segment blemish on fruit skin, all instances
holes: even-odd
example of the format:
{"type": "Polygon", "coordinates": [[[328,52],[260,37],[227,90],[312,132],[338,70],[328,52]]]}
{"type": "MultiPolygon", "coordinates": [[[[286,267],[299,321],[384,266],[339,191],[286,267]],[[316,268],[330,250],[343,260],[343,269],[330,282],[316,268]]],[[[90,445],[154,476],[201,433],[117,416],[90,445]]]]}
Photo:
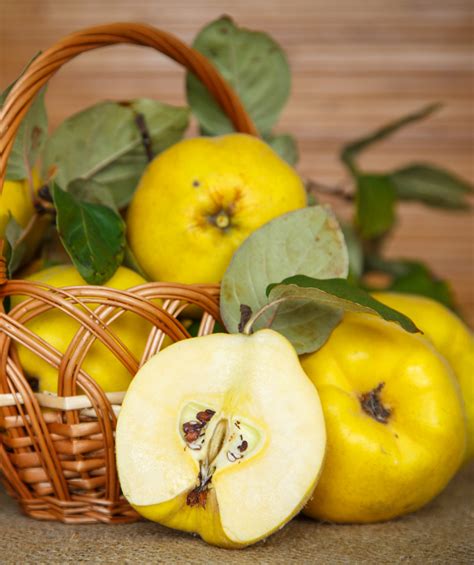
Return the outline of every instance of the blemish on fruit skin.
{"type": "Polygon", "coordinates": [[[194,181],[193,179],[192,185],[194,188],[198,188],[200,185],[200,184],[199,180],[195,179],[194,181]]]}

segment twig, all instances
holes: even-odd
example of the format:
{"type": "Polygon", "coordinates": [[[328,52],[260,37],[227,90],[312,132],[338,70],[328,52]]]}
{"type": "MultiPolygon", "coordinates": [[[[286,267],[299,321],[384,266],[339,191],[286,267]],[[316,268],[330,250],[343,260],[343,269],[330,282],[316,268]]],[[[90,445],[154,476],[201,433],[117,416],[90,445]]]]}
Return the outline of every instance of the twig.
{"type": "Polygon", "coordinates": [[[312,179],[307,179],[305,183],[307,192],[312,192],[318,194],[325,194],[337,197],[342,199],[346,201],[354,201],[354,194],[347,187],[347,183],[343,183],[338,185],[327,185],[319,182],[312,179]]]}

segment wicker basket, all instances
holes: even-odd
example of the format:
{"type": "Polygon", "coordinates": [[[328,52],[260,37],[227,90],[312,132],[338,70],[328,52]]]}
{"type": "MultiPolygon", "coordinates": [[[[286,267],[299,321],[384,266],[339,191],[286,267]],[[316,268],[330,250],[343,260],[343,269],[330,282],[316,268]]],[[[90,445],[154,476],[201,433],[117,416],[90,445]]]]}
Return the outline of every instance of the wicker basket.
{"type": "MultiPolygon", "coordinates": [[[[219,318],[218,285],[192,285],[150,283],[125,291],[96,286],[77,286],[58,290],[43,284],[6,279],[5,262],[0,260],[0,299],[13,295],[30,297],[7,313],[0,311],[0,467],[7,491],[17,499],[26,514],[34,518],[72,523],[125,523],[139,518],[121,495],[115,465],[114,434],[117,413],[124,393],[106,394],[81,367],[91,345],[97,339],[107,346],[132,375],[152,355],[158,351],[166,334],[174,341],[188,338],[189,334],[176,317],[188,304],[195,304],[204,311],[199,331],[200,336],[212,332],[215,320],[219,318]],[[25,324],[33,318],[53,308],[59,309],[79,322],[80,327],[64,355],[26,328],[25,324]],[[15,343],[21,343],[58,370],[58,396],[34,393],[20,365],[15,343]],[[130,310],[153,324],[141,360],[136,360],[110,329],[108,324],[130,310]],[[156,298],[162,298],[162,307],[156,306],[156,298]],[[98,304],[92,311],[86,304],[98,304]]],[[[229,117],[237,131],[255,134],[254,127],[235,94],[206,58],[171,35],[149,26],[137,24],[112,24],[86,29],[65,38],[39,56],[12,89],[0,113],[0,187],[3,183],[7,161],[19,125],[40,88],[68,61],[81,53],[108,45],[125,43],[149,46],[169,56],[199,77],[229,117]]]]}

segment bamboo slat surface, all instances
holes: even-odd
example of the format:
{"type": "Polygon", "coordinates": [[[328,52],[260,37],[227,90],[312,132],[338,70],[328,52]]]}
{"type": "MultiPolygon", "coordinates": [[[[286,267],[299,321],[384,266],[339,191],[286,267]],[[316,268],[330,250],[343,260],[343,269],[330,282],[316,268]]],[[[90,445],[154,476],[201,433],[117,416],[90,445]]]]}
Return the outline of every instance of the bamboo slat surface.
{"type": "MultiPolygon", "coordinates": [[[[346,0],[282,0],[252,1],[184,0],[180,1],[126,0],[0,0],[0,88],[5,87],[35,53],[69,32],[86,26],[113,21],[140,21],[159,26],[189,42],[202,25],[223,13],[231,14],[241,25],[270,32],[286,49],[293,71],[293,93],[278,126],[278,130],[292,132],[299,140],[301,155],[299,170],[303,175],[328,184],[344,181],[345,173],[337,158],[338,151],[345,142],[428,102],[440,101],[446,104],[440,113],[422,124],[411,127],[367,154],[362,164],[380,170],[412,161],[432,161],[474,180],[473,137],[472,27],[473,5],[469,0],[432,1],[346,0]]],[[[47,99],[52,127],[70,114],[103,98],[155,97],[170,103],[184,103],[182,70],[152,51],[129,47],[116,47],[80,57],[61,72],[51,85],[47,99]]],[[[417,205],[401,206],[401,220],[388,249],[392,256],[423,257],[440,276],[450,278],[467,318],[474,324],[473,214],[451,214],[425,209],[417,205]]],[[[349,214],[348,206],[332,200],[341,214],[349,214]]]]}

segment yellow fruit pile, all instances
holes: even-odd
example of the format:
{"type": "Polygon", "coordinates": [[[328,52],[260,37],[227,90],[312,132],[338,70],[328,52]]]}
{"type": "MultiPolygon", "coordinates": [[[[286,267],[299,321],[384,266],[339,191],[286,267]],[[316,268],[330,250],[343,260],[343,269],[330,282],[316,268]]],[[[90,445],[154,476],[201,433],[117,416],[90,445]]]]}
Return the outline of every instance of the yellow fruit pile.
{"type": "MultiPolygon", "coordinates": [[[[110,350],[97,339],[88,352],[82,368],[98,382],[105,392],[125,391],[130,383],[132,376],[110,350]]],[[[61,353],[65,352],[79,328],[79,323],[68,315],[56,309],[52,309],[34,318],[26,323],[26,327],[61,353]]],[[[131,312],[127,312],[111,324],[110,329],[139,361],[142,354],[152,325],[131,312]]],[[[57,392],[57,370],[23,346],[18,347],[21,365],[32,380],[37,378],[39,391],[57,392]]],[[[61,265],[44,269],[26,278],[26,280],[44,283],[56,288],[75,286],[87,284],[72,265],[61,265]]],[[[121,266],[105,286],[122,290],[147,282],[132,270],[121,266]]],[[[20,304],[27,297],[14,297],[12,306],[20,304]]],[[[94,310],[98,304],[88,304],[89,309],[94,310]]]]}
{"type": "MultiPolygon", "coordinates": [[[[417,510],[438,495],[465,460],[474,457],[474,336],[452,312],[433,300],[402,294],[374,293],[375,299],[409,316],[425,334],[410,334],[397,325],[367,314],[347,313],[320,350],[298,357],[290,342],[273,330],[260,330],[251,335],[217,334],[173,344],[144,364],[134,379],[109,350],[97,340],[84,359],[83,368],[107,392],[128,390],[120,415],[117,431],[118,470],[124,495],[143,516],[173,528],[198,533],[206,541],[224,547],[243,547],[270,535],[301,510],[310,517],[340,523],[363,523],[387,520],[417,510]]],[[[126,214],[128,243],[137,261],[150,280],[186,283],[219,283],[236,250],[251,233],[274,218],[306,206],[306,191],[298,174],[262,141],[246,135],[234,134],[216,138],[198,138],[181,141],[159,155],[147,167],[126,214]]],[[[26,322],[29,330],[64,354],[80,325],[62,311],[50,310],[26,322]]],[[[34,214],[27,183],[5,183],[0,202],[0,230],[4,230],[11,214],[23,228],[34,214]]],[[[137,359],[141,357],[152,325],[129,312],[111,324],[111,329],[137,359]]],[[[20,345],[18,355],[28,377],[37,379],[40,391],[57,392],[57,370],[20,345]]],[[[58,288],[86,284],[72,264],[42,269],[26,278],[58,288]]],[[[140,275],[122,265],[105,286],[124,290],[146,282],[140,275]]],[[[11,307],[20,307],[26,297],[15,297],[11,307]]]]}
{"type": "Polygon", "coordinates": [[[10,215],[16,220],[21,227],[26,227],[34,212],[29,184],[27,180],[19,181],[12,181],[6,180],[2,188],[0,195],[0,234],[3,235],[10,215]]]}

